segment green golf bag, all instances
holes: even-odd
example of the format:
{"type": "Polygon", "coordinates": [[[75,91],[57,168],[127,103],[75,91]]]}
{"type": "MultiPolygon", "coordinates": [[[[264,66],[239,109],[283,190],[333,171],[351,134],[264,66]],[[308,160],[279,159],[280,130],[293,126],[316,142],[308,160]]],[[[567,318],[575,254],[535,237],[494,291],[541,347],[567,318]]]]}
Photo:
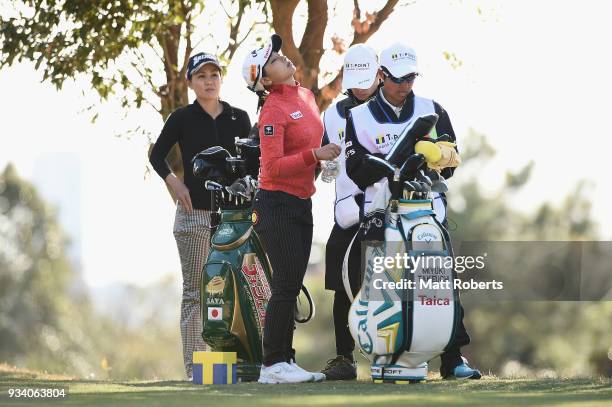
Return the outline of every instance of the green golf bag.
{"type": "Polygon", "coordinates": [[[201,292],[201,304],[203,323],[202,339],[216,351],[236,351],[238,359],[238,377],[245,381],[258,379],[262,356],[261,340],[267,303],[271,295],[269,282],[271,278],[271,268],[252,225],[250,209],[226,210],[221,212],[221,222],[211,240],[211,250],[203,270],[201,292]]]}
{"type": "MultiPolygon", "coordinates": [[[[193,160],[194,175],[205,180],[205,187],[213,193],[214,207],[220,209],[220,219],[211,240],[211,248],[202,272],[201,285],[201,314],[203,325],[202,337],[213,351],[237,352],[237,374],[239,382],[257,380],[262,362],[262,337],[267,305],[271,292],[270,284],[272,272],[271,266],[253,226],[251,203],[257,188],[256,178],[259,168],[259,141],[251,139],[241,139],[236,142],[238,157],[233,157],[222,147],[212,147],[196,155],[193,160]]],[[[307,291],[303,286],[310,307],[305,318],[296,310],[296,322],[306,322],[313,316],[314,307],[307,291]]]]}

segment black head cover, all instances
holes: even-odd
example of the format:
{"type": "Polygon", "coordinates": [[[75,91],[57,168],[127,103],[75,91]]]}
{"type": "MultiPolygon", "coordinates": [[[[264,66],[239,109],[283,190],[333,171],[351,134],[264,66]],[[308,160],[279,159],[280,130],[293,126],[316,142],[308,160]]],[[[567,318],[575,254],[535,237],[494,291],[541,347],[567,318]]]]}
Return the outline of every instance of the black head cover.
{"type": "Polygon", "coordinates": [[[260,154],[260,143],[258,139],[243,138],[245,139],[240,139],[236,140],[235,144],[238,152],[243,158],[247,158],[254,157],[259,158],[260,154]]]}
{"type": "Polygon", "coordinates": [[[198,158],[203,159],[208,162],[212,164],[224,164],[227,158],[232,156],[224,147],[218,146],[214,146],[206,149],[197,154],[192,161],[198,158]]]}
{"type": "Polygon", "coordinates": [[[429,134],[431,130],[436,124],[438,119],[438,115],[434,113],[429,115],[421,116],[410,123],[402,132],[390,151],[385,158],[389,162],[396,167],[400,167],[403,163],[405,159],[414,153],[414,147],[417,141],[421,140],[429,134]]]}
{"type": "Polygon", "coordinates": [[[400,171],[402,179],[406,179],[413,180],[417,174],[418,170],[424,165],[425,159],[423,155],[417,153],[410,156],[404,163],[401,167],[400,171]]]}
{"type": "Polygon", "coordinates": [[[250,138],[246,139],[238,139],[235,144],[238,153],[246,162],[246,174],[254,178],[258,178],[260,163],[260,143],[259,138],[255,139],[250,138]]]}
{"type": "Polygon", "coordinates": [[[366,153],[363,160],[363,164],[369,173],[376,175],[377,180],[378,179],[386,177],[393,177],[395,170],[393,166],[383,159],[374,156],[366,153]]]}
{"type": "Polygon", "coordinates": [[[227,150],[219,146],[214,146],[200,152],[192,159],[192,167],[194,176],[208,180],[211,180],[223,184],[227,181],[226,159],[231,156],[227,150]]]}

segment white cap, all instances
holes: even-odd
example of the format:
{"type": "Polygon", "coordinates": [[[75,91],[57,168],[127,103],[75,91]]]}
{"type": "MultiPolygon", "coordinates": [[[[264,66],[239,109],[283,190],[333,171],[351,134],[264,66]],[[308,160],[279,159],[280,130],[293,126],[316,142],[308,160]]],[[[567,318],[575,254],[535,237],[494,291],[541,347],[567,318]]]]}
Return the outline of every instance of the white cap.
{"type": "Polygon", "coordinates": [[[412,73],[418,73],[417,58],[414,49],[400,42],[396,42],[381,52],[380,57],[380,62],[381,68],[386,68],[382,70],[388,71],[393,77],[400,78],[412,73]]]}
{"type": "Polygon", "coordinates": [[[376,75],[379,67],[378,62],[378,58],[375,51],[369,46],[362,44],[355,44],[349,48],[344,59],[342,85],[342,89],[351,89],[355,88],[362,89],[369,89],[375,81],[376,75]]]}
{"type": "Polygon", "coordinates": [[[281,48],[282,44],[282,40],[280,36],[276,34],[273,34],[267,44],[261,48],[253,50],[246,55],[244,62],[242,71],[244,80],[245,80],[249,89],[254,92],[259,91],[264,89],[260,82],[264,65],[268,62],[272,52],[278,52],[281,48]]]}

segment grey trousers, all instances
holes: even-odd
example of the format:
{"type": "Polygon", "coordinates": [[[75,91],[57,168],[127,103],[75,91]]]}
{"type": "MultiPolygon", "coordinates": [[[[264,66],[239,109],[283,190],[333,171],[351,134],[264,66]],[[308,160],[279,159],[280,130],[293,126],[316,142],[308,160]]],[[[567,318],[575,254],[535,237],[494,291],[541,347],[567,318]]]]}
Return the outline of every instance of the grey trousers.
{"type": "Polygon", "coordinates": [[[182,339],[184,365],[187,377],[192,377],[192,355],[194,351],[203,351],[207,350],[202,337],[202,321],[200,307],[200,295],[201,273],[209,252],[211,235],[210,231],[211,211],[194,209],[189,213],[179,204],[176,211],[173,233],[175,238],[181,263],[183,282],[180,322],[180,327],[182,339]]]}

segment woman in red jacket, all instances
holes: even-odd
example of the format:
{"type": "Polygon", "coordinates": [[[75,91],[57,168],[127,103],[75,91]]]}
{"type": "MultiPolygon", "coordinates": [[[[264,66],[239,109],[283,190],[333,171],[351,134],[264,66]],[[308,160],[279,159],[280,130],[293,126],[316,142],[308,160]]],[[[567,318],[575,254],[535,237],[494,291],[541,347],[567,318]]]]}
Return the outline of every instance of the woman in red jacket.
{"type": "Polygon", "coordinates": [[[259,119],[261,154],[261,166],[259,178],[259,190],[254,201],[254,227],[264,245],[272,267],[272,295],[268,303],[263,336],[264,359],[260,374],[259,383],[292,383],[324,380],[324,374],[307,372],[295,363],[295,352],[292,346],[294,326],[294,311],[308,263],[312,240],[313,226],[311,197],[314,193],[315,170],[320,160],[332,160],[340,154],[340,147],[333,143],[320,148],[323,132],[323,126],[313,93],[309,90],[300,86],[294,79],[295,67],[291,61],[278,53],[282,44],[280,36],[274,34],[265,46],[248,54],[243,65],[243,75],[250,89],[259,95],[262,108],[259,119]]]}

